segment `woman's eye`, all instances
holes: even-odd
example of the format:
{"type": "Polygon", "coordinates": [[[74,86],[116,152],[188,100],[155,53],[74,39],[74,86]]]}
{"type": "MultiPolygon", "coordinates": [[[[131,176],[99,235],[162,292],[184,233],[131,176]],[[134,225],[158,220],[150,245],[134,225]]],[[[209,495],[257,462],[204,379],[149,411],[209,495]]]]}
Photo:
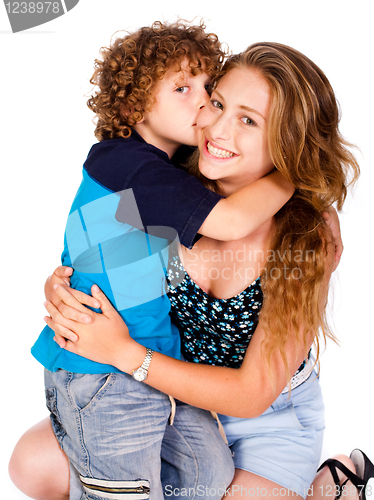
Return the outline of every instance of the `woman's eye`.
{"type": "Polygon", "coordinates": [[[223,110],[223,105],[218,101],[214,99],[213,99],[209,102],[211,102],[212,106],[218,109],[223,110]]]}
{"type": "Polygon", "coordinates": [[[189,86],[183,86],[181,87],[177,87],[175,91],[179,93],[185,93],[189,91],[189,86]]]}
{"type": "Polygon", "coordinates": [[[246,125],[256,125],[256,122],[250,118],[248,117],[245,117],[241,118],[241,121],[246,125]]]}

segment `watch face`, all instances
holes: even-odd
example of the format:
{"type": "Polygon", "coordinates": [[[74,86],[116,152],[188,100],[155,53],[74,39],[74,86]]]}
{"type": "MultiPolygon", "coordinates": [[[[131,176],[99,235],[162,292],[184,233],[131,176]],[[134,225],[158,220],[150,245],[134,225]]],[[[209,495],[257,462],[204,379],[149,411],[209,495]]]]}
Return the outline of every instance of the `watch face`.
{"type": "Polygon", "coordinates": [[[132,375],[134,379],[140,382],[146,380],[147,376],[147,371],[141,368],[139,368],[135,370],[132,375]]]}

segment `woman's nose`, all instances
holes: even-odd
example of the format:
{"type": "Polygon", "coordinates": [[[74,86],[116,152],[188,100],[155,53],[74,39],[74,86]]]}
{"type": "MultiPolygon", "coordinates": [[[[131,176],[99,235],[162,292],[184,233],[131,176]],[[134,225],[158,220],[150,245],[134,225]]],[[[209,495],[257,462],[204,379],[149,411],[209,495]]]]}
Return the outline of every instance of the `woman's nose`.
{"type": "Polygon", "coordinates": [[[221,115],[217,117],[215,121],[210,125],[209,129],[210,135],[212,140],[226,140],[230,139],[231,134],[230,131],[230,124],[228,120],[221,114],[221,115]]]}

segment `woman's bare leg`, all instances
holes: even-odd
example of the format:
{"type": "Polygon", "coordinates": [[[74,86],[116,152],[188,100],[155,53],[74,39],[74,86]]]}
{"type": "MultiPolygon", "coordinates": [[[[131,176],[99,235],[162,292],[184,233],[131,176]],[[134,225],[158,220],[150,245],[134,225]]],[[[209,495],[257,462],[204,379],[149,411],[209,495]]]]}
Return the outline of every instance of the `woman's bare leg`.
{"type": "MultiPolygon", "coordinates": [[[[336,495],[336,487],[329,468],[326,465],[321,471],[317,473],[310,490],[310,494],[307,498],[330,500],[334,500],[336,495]]],[[[348,481],[344,487],[344,492],[340,499],[344,500],[359,500],[358,492],[355,486],[349,481],[348,481]]],[[[357,472],[351,459],[344,455],[339,455],[332,457],[339,461],[355,474],[357,472]]],[[[340,480],[341,486],[347,478],[338,468],[336,471],[340,480]]]]}
{"type": "Polygon", "coordinates": [[[36,500],[69,500],[69,465],[67,457],[60,447],[51,427],[50,419],[46,418],[31,428],[21,437],[16,446],[11,457],[9,465],[9,474],[15,486],[28,496],[36,500]]]}
{"type": "MultiPolygon", "coordinates": [[[[230,497],[246,497],[252,500],[264,500],[265,498],[271,500],[279,500],[290,497],[295,500],[303,500],[303,497],[271,481],[249,472],[240,469],[236,469],[234,478],[230,486],[226,495],[226,500],[230,497]]],[[[307,500],[335,500],[336,493],[335,484],[330,471],[327,467],[324,467],[316,476],[308,492],[307,500]]],[[[346,485],[342,500],[358,500],[358,493],[356,488],[348,481],[346,485]]],[[[346,456],[342,455],[338,455],[333,458],[340,461],[349,469],[355,473],[355,468],[352,461],[346,456]]],[[[338,470],[337,472],[342,484],[346,479],[345,475],[338,470]]]]}
{"type": "Polygon", "coordinates": [[[251,500],[262,500],[266,499],[277,500],[281,500],[285,498],[291,497],[295,500],[303,500],[303,497],[298,495],[294,492],[290,491],[276,483],[257,475],[240,469],[236,469],[234,478],[229,488],[226,498],[228,500],[227,497],[245,497],[251,500]]]}

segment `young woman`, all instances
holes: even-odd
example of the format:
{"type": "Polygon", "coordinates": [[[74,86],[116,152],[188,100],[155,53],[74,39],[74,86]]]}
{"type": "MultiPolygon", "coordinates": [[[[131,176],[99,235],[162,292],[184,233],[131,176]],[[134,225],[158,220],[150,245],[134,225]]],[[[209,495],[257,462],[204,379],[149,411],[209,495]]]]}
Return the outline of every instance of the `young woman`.
{"type": "MultiPolygon", "coordinates": [[[[341,473],[332,477],[326,467],[315,477],[321,450],[323,427],[323,407],[317,375],[309,355],[311,345],[316,342],[318,355],[318,330],[323,338],[332,337],[325,319],[328,281],[335,264],[330,234],[320,214],[336,201],[340,210],[346,195],[349,171],[357,177],[359,167],[338,132],[338,111],[333,92],[324,74],[305,56],[285,45],[264,43],[254,45],[228,61],[213,93],[210,103],[201,113],[199,120],[200,173],[213,187],[225,196],[269,173],[275,166],[295,185],[297,192],[290,202],[271,220],[265,223],[255,234],[234,242],[219,242],[202,237],[191,251],[182,248],[181,255],[172,257],[168,273],[173,316],[181,331],[184,358],[192,363],[180,362],[148,350],[146,383],[187,403],[220,413],[233,453],[237,471],[229,495],[266,497],[292,495],[322,497],[345,476],[341,473]],[[184,272],[185,280],[173,287],[173,276],[184,272]]],[[[58,334],[70,339],[77,333],[79,341],[65,345],[68,350],[102,363],[108,363],[129,374],[142,365],[146,349],[131,339],[125,324],[103,295],[93,290],[94,298],[100,301],[103,314],[97,314],[82,307],[66,289],[58,287],[58,296],[74,309],[60,303],[59,310],[48,301],[47,308],[51,316],[46,321],[58,334]]],[[[370,465],[361,465],[361,480],[366,482],[370,465]]],[[[85,304],[93,305],[93,299],[80,295],[85,304]]],[[[347,492],[353,496],[358,495],[355,487],[347,492]]],[[[354,470],[354,464],[345,458],[350,470],[354,470]]],[[[334,474],[336,463],[329,462],[334,474]]],[[[51,432],[44,428],[44,436],[51,432]]]]}

